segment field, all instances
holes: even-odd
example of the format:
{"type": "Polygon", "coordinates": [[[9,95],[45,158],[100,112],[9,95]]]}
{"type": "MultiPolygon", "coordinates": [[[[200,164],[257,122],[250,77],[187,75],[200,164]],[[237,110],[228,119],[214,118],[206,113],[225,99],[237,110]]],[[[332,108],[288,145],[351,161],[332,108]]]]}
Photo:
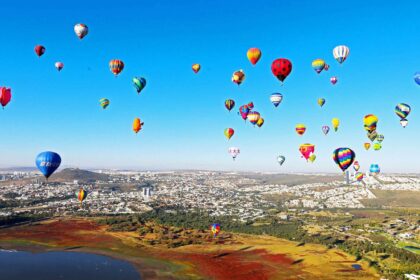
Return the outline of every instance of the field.
{"type": "Polygon", "coordinates": [[[367,207],[395,207],[420,208],[420,192],[410,191],[404,191],[398,190],[400,191],[382,190],[371,190],[377,198],[375,199],[368,199],[362,200],[362,204],[367,207]]]}
{"type": "Polygon", "coordinates": [[[154,233],[141,234],[137,231],[110,231],[108,225],[99,225],[94,219],[69,218],[44,221],[36,224],[0,229],[0,247],[30,250],[70,250],[100,253],[127,260],[135,264],[144,279],[315,279],[376,279],[380,277],[364,262],[360,261],[356,262],[354,257],[335,249],[328,249],[322,245],[302,244],[272,237],[225,233],[214,239],[206,232],[173,228],[163,228],[158,225],[147,224],[154,233]],[[170,235],[180,236],[192,245],[185,245],[171,248],[167,245],[172,243],[152,242],[162,240],[161,230],[169,231],[170,235]],[[363,269],[359,270],[352,268],[352,264],[360,264],[363,269]]]}

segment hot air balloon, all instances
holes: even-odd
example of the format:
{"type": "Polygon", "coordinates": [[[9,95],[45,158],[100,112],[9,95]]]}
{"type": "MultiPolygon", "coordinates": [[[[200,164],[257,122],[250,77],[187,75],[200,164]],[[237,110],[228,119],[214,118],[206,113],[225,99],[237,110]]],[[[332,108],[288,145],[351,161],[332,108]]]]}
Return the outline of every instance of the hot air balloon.
{"type": "Polygon", "coordinates": [[[284,156],[280,155],[277,157],[277,160],[280,166],[284,164],[282,163],[284,163],[286,158],[284,156]]]}
{"type": "Polygon", "coordinates": [[[302,135],[304,134],[306,130],[306,126],[303,124],[297,124],[295,128],[296,131],[298,135],[302,135]]]}
{"type": "Polygon", "coordinates": [[[361,172],[357,172],[357,174],[356,172],[354,176],[355,178],[358,182],[359,182],[363,180],[364,176],[365,175],[361,172]]]}
{"type": "Polygon", "coordinates": [[[335,162],[343,172],[350,166],[351,166],[355,158],[355,154],[354,151],[348,148],[337,148],[333,153],[333,159],[335,162]]]}
{"type": "Polygon", "coordinates": [[[288,59],[282,58],[280,58],[273,61],[272,64],[271,68],[273,75],[277,77],[277,79],[283,82],[291,72],[292,70],[292,64],[288,59]]]}
{"type": "Polygon", "coordinates": [[[76,24],[74,27],[74,31],[79,39],[83,39],[88,33],[88,27],[84,24],[76,24]]]}
{"type": "Polygon", "coordinates": [[[330,80],[331,84],[335,85],[338,81],[338,78],[334,76],[335,77],[331,77],[330,80]]]}
{"type": "Polygon", "coordinates": [[[408,124],[408,120],[406,119],[401,119],[400,122],[401,125],[404,129],[408,124]]]}
{"type": "Polygon", "coordinates": [[[123,61],[116,59],[114,59],[109,62],[109,66],[110,70],[115,76],[119,75],[124,68],[124,64],[123,61]]]}
{"type": "Polygon", "coordinates": [[[334,57],[340,64],[344,62],[348,56],[349,54],[349,49],[348,47],[344,45],[342,45],[335,47],[333,50],[333,55],[334,57]]]}
{"type": "Polygon", "coordinates": [[[420,72],[416,72],[414,75],[414,80],[419,86],[420,84],[420,72]]]}
{"type": "Polygon", "coordinates": [[[192,70],[195,72],[193,73],[198,73],[200,71],[201,67],[201,65],[196,63],[197,64],[193,64],[192,66],[192,70]]]}
{"type": "Polygon", "coordinates": [[[411,108],[408,104],[402,103],[398,103],[395,108],[395,112],[398,117],[400,117],[400,123],[405,129],[405,127],[408,123],[407,117],[410,113],[411,112],[411,108]]]}
{"type": "Polygon", "coordinates": [[[220,229],[220,225],[216,223],[215,223],[211,225],[210,229],[213,234],[214,239],[216,236],[217,238],[218,233],[219,235],[220,229]]]}
{"type": "Polygon", "coordinates": [[[5,106],[10,102],[11,98],[11,89],[6,87],[0,87],[0,103],[4,109],[5,106]]]}
{"type": "Polygon", "coordinates": [[[224,131],[224,134],[229,141],[230,139],[234,134],[234,129],[230,128],[226,128],[224,131]]]}
{"type": "Polygon", "coordinates": [[[252,65],[254,65],[258,62],[261,57],[262,53],[261,52],[258,48],[250,48],[247,52],[247,57],[249,61],[250,61],[252,65]]]}
{"type": "Polygon", "coordinates": [[[235,160],[238,154],[239,156],[240,152],[240,149],[236,147],[231,147],[228,149],[228,153],[232,156],[233,160],[235,160]]]}
{"type": "Polygon", "coordinates": [[[325,99],[323,98],[319,98],[317,101],[318,104],[321,108],[325,103],[325,99]]]}
{"type": "Polygon", "coordinates": [[[310,155],[311,156],[307,159],[312,163],[316,160],[316,156],[317,155],[314,154],[310,155]]]}
{"type": "Polygon", "coordinates": [[[365,144],[364,142],[364,147],[366,150],[370,150],[369,149],[371,146],[371,144],[367,142],[365,144]]]}
{"type": "Polygon", "coordinates": [[[278,106],[282,101],[283,97],[282,94],[278,93],[273,93],[272,95],[271,93],[270,100],[275,107],[279,107],[278,106]]]}
{"type": "Polygon", "coordinates": [[[227,99],[225,102],[225,106],[227,110],[228,109],[230,111],[234,108],[235,104],[235,101],[231,99],[227,99]]]}
{"type": "Polygon", "coordinates": [[[135,118],[133,122],[133,130],[136,134],[137,133],[142,129],[142,127],[144,124],[139,118],[135,118]]]}
{"type": "Polygon", "coordinates": [[[330,129],[329,126],[322,126],[322,130],[325,135],[327,135],[328,134],[330,129]]]}
{"type": "Polygon", "coordinates": [[[35,50],[34,48],[36,55],[37,53],[38,57],[40,57],[44,54],[46,50],[44,46],[40,45],[35,46],[35,50]]]}
{"type": "Polygon", "coordinates": [[[48,151],[40,153],[36,158],[35,162],[37,167],[40,171],[45,177],[47,179],[53,174],[60,165],[61,163],[61,159],[60,155],[54,152],[48,151]]]}
{"type": "Polygon", "coordinates": [[[369,170],[370,174],[374,176],[379,174],[380,172],[380,168],[378,164],[372,164],[371,163],[370,168],[369,170]]]}
{"type": "Polygon", "coordinates": [[[63,69],[64,65],[62,62],[56,62],[55,64],[55,68],[59,71],[61,71],[63,69]]]}
{"type": "Polygon", "coordinates": [[[135,77],[132,79],[133,85],[135,88],[138,94],[145,88],[146,84],[146,79],[142,77],[135,77]]]}
{"type": "Polygon", "coordinates": [[[374,143],[373,148],[375,151],[379,151],[382,147],[381,143],[374,143]]]}
{"type": "Polygon", "coordinates": [[[340,124],[340,122],[338,118],[333,118],[332,120],[332,124],[334,131],[337,131],[340,124]]]}
{"type": "Polygon", "coordinates": [[[378,143],[382,143],[384,139],[384,135],[380,134],[378,134],[376,138],[376,140],[378,143]]]}
{"type": "Polygon", "coordinates": [[[87,191],[86,191],[82,188],[81,187],[77,195],[77,198],[80,202],[81,208],[82,206],[82,202],[86,199],[87,195],[87,191]]]}
{"type": "Polygon", "coordinates": [[[325,62],[324,70],[327,71],[328,71],[330,66],[326,63],[325,62]]]}
{"type": "Polygon", "coordinates": [[[377,133],[376,131],[371,131],[373,132],[369,132],[368,131],[367,136],[372,142],[376,139],[378,134],[377,133]]]}
{"type": "Polygon", "coordinates": [[[358,161],[354,161],[353,165],[353,169],[357,172],[360,168],[359,162],[358,161]]]}
{"type": "Polygon", "coordinates": [[[247,105],[250,110],[251,110],[255,107],[254,106],[253,102],[249,102],[247,105]]]}
{"type": "Polygon", "coordinates": [[[250,111],[247,116],[247,118],[250,122],[251,123],[254,125],[257,123],[260,117],[260,113],[256,111],[250,111]]]}
{"type": "Polygon", "coordinates": [[[308,161],[308,160],[313,153],[314,153],[315,149],[315,145],[307,143],[305,144],[300,145],[299,150],[303,157],[308,161]]]}
{"type": "Polygon", "coordinates": [[[258,123],[256,123],[258,127],[261,127],[264,123],[264,118],[260,117],[257,122],[258,123]]]}
{"type": "Polygon", "coordinates": [[[244,70],[239,70],[234,72],[232,78],[232,82],[236,83],[239,86],[245,79],[245,75],[243,71],[244,70]]]}
{"type": "Polygon", "coordinates": [[[100,106],[104,109],[105,109],[109,106],[110,102],[107,98],[102,98],[98,101],[100,102],[100,106]]]}
{"type": "Polygon", "coordinates": [[[365,116],[363,121],[364,123],[364,127],[366,131],[371,132],[375,131],[377,127],[378,118],[374,115],[373,114],[369,114],[365,116]]]}
{"type": "Polygon", "coordinates": [[[326,65],[324,60],[320,59],[315,59],[312,63],[312,67],[318,74],[322,72],[322,71],[325,67],[325,65],[326,65]]]}
{"type": "Polygon", "coordinates": [[[249,105],[241,105],[243,106],[239,107],[239,112],[242,118],[242,119],[246,121],[247,117],[248,114],[250,110],[248,106],[249,105]]]}

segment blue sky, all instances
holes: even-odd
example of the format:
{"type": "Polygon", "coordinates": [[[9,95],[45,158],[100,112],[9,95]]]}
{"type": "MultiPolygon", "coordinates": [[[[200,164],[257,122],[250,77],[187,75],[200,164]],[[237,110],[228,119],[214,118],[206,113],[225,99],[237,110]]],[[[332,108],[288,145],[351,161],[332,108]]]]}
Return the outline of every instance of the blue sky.
{"type": "Polygon", "coordinates": [[[418,144],[420,117],[417,111],[420,101],[420,87],[413,82],[413,73],[420,70],[420,20],[418,13],[420,1],[406,1],[402,3],[380,1],[196,1],[89,1],[79,5],[75,1],[11,2],[2,4],[2,29],[0,85],[12,87],[12,101],[0,114],[2,133],[0,166],[32,166],[39,151],[50,150],[60,153],[63,165],[85,168],[126,168],[149,169],[201,168],[206,169],[272,171],[340,172],[330,156],[336,147],[349,147],[354,150],[364,171],[372,163],[378,163],[385,172],[420,172],[418,144]],[[385,135],[382,151],[364,151],[363,143],[368,141],[362,124],[363,115],[374,113],[379,117],[378,132],[385,135]],[[256,109],[265,119],[265,125],[260,129],[244,123],[236,113],[239,106],[253,100],[256,109]],[[282,87],[271,73],[271,61],[280,57],[291,59],[293,70],[282,87]],[[412,110],[407,128],[402,129],[393,108],[400,102],[410,103],[412,110]],[[312,165],[300,157],[298,146],[303,143],[316,144],[317,161],[312,165]],[[332,49],[341,43],[350,47],[350,56],[341,66],[333,59],[332,49]],[[109,70],[108,63],[113,58],[124,60],[126,69],[116,79],[109,70]],[[254,68],[248,61],[245,53],[250,46],[262,49],[262,58],[254,68]],[[318,76],[311,67],[311,60],[322,57],[332,67],[318,76]],[[139,97],[130,83],[133,75],[147,78],[147,86],[139,97]],[[322,125],[330,125],[333,117],[340,118],[341,124],[338,133],[331,132],[325,137],[321,131],[322,125]],[[80,41],[72,29],[77,22],[89,25],[89,35],[80,41]],[[242,68],[248,77],[239,88],[231,82],[232,72],[242,68]],[[269,97],[272,92],[281,92],[285,98],[277,109],[270,103],[269,97]],[[135,135],[131,128],[134,117],[140,117],[145,123],[143,130],[135,135]],[[242,152],[234,163],[227,153],[229,146],[238,146],[242,152]],[[305,123],[308,131],[300,138],[293,129],[297,123],[305,123]],[[230,114],[224,107],[225,98],[233,98],[237,105],[230,114]],[[33,51],[36,44],[43,44],[47,51],[40,59],[33,51]],[[228,127],[235,128],[235,134],[228,143],[222,131],[228,127]],[[110,99],[111,103],[107,110],[101,110],[98,100],[103,97],[110,99]],[[280,168],[275,160],[278,154],[286,155],[286,163],[280,168]],[[201,63],[202,69],[196,76],[191,69],[192,63],[201,63]],[[62,72],[57,72],[53,65],[57,60],[66,64],[62,72]],[[340,81],[333,87],[328,81],[334,74],[340,81]],[[327,100],[322,110],[316,101],[321,96],[327,100]]]}

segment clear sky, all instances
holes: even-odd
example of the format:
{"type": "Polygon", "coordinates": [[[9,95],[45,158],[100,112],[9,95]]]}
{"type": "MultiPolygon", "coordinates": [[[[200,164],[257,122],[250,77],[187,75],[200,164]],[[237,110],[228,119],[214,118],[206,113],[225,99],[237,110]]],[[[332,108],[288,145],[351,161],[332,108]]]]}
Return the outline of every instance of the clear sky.
{"type": "Polygon", "coordinates": [[[0,85],[12,87],[12,100],[4,110],[0,110],[1,134],[1,149],[0,166],[33,166],[36,154],[46,150],[56,151],[63,157],[62,165],[84,168],[172,169],[176,168],[267,171],[340,172],[331,157],[333,149],[343,146],[353,148],[364,172],[371,163],[378,163],[384,172],[420,172],[418,141],[420,137],[420,87],[413,82],[413,74],[420,69],[420,1],[294,1],[290,0],[254,1],[195,0],[191,1],[57,1],[8,1],[2,4],[0,53],[2,58],[0,85]],[[363,115],[374,113],[379,117],[378,132],[385,135],[382,151],[364,151],[363,143],[369,141],[363,128],[363,115]],[[266,119],[262,129],[246,123],[237,114],[238,106],[253,100],[256,109],[266,119]],[[280,57],[291,59],[293,70],[282,86],[271,73],[271,61],[280,57]],[[393,108],[400,102],[409,103],[412,108],[408,126],[403,130],[393,108]],[[316,144],[317,161],[312,165],[301,158],[297,147],[304,142],[316,144]],[[350,47],[350,56],[341,66],[332,57],[332,49],[341,43],[350,47]],[[254,68],[245,57],[249,47],[258,47],[263,51],[261,59],[254,68]],[[125,69],[117,79],[109,70],[108,62],[116,58],[125,61],[125,69]],[[323,58],[332,67],[318,76],[311,67],[312,59],[323,58]],[[139,97],[131,83],[133,75],[147,78],[147,85],[139,97]],[[90,32],[82,41],[77,38],[72,29],[77,22],[87,24],[90,32]],[[330,125],[333,117],[340,118],[341,124],[338,132],[331,131],[326,137],[321,130],[322,125],[330,125]],[[248,77],[240,87],[231,82],[232,72],[242,68],[248,77]],[[268,100],[272,92],[281,92],[285,98],[277,109],[268,100]],[[140,117],[145,123],[143,130],[136,135],[131,128],[134,117],[140,117]],[[238,146],[242,152],[234,163],[227,152],[230,146],[238,146]],[[293,129],[297,123],[305,123],[308,129],[303,136],[298,136],[293,129]],[[234,99],[237,105],[230,114],[223,106],[226,98],[234,99]],[[38,44],[46,46],[46,52],[40,59],[34,54],[34,46],[38,44]],[[235,134],[228,143],[222,131],[228,127],[235,128],[235,134]],[[103,111],[98,101],[102,96],[111,100],[109,108],[103,111]],[[288,158],[282,167],[277,166],[276,158],[280,153],[288,158]],[[201,63],[202,69],[196,76],[191,69],[192,63],[201,63]],[[59,73],[54,67],[55,61],[62,61],[66,67],[59,73]],[[338,76],[339,82],[333,87],[328,80],[333,75],[338,76]],[[322,109],[316,104],[319,97],[327,99],[322,109]]]}

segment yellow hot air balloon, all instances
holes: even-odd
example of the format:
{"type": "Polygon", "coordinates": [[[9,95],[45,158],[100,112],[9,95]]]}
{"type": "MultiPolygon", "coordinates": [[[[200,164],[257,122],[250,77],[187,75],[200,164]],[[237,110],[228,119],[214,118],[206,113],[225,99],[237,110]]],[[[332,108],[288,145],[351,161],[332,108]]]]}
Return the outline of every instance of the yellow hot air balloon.
{"type": "Polygon", "coordinates": [[[192,70],[195,72],[193,73],[198,73],[200,71],[201,67],[201,65],[196,63],[197,64],[193,64],[192,66],[192,70]]]}
{"type": "Polygon", "coordinates": [[[250,62],[254,65],[258,62],[261,57],[261,51],[257,48],[250,48],[247,52],[247,57],[250,62]]]}
{"type": "Polygon", "coordinates": [[[316,155],[314,154],[312,154],[308,159],[312,164],[316,159],[316,155]]]}
{"type": "Polygon", "coordinates": [[[136,134],[137,133],[142,129],[142,127],[144,124],[139,118],[135,118],[133,124],[133,130],[136,134]]]}
{"type": "Polygon", "coordinates": [[[260,117],[257,122],[258,123],[256,123],[258,127],[261,127],[264,123],[264,118],[260,117]]]}
{"type": "Polygon", "coordinates": [[[297,124],[295,128],[295,132],[296,131],[298,135],[302,135],[304,134],[306,130],[306,126],[303,124],[297,124]]]}
{"type": "Polygon", "coordinates": [[[364,127],[366,131],[371,132],[375,131],[377,127],[377,124],[378,120],[377,116],[376,116],[372,114],[369,114],[365,116],[363,121],[364,123],[364,127]]]}
{"type": "Polygon", "coordinates": [[[334,131],[337,131],[339,126],[340,122],[338,118],[333,118],[332,121],[332,125],[334,129],[334,131]]]}
{"type": "Polygon", "coordinates": [[[371,144],[367,142],[365,143],[364,144],[364,148],[367,150],[369,150],[371,146],[371,144]]]}

